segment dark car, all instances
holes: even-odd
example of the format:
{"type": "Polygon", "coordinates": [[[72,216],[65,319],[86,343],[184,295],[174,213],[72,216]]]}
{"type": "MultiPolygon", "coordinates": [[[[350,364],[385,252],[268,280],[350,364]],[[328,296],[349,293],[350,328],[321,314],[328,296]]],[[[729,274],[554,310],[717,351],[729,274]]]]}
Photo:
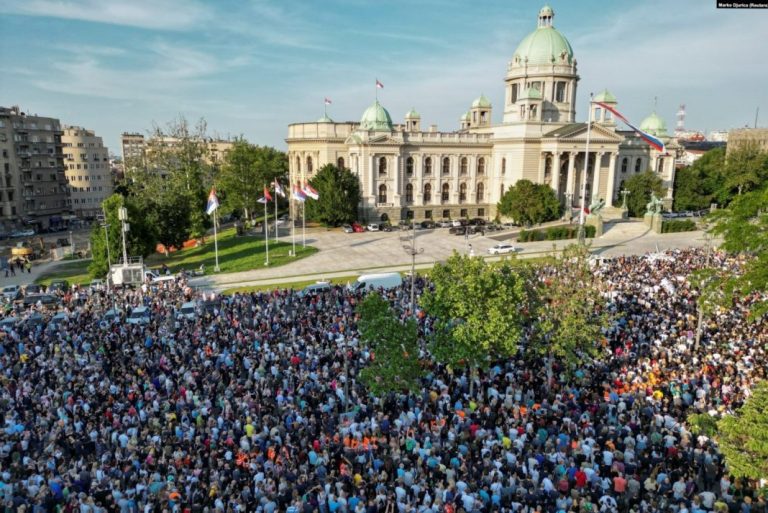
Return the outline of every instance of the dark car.
{"type": "Polygon", "coordinates": [[[421,222],[421,227],[424,229],[432,229],[436,227],[436,223],[434,221],[430,220],[426,220],[421,222]]]}
{"type": "Polygon", "coordinates": [[[47,323],[40,313],[34,312],[22,322],[27,326],[27,327],[33,329],[39,326],[43,326],[47,323]]]}
{"type": "Polygon", "coordinates": [[[26,286],[24,290],[26,295],[27,294],[39,294],[43,293],[43,288],[41,285],[37,284],[30,284],[26,286]]]}
{"type": "Polygon", "coordinates": [[[389,223],[381,223],[379,227],[381,231],[387,232],[391,232],[393,229],[392,225],[389,223]]]}
{"type": "Polygon", "coordinates": [[[214,315],[214,311],[221,311],[222,307],[222,301],[219,299],[212,300],[208,300],[204,301],[200,304],[202,311],[206,314],[214,315]]]}
{"type": "Polygon", "coordinates": [[[50,294],[29,294],[24,297],[23,303],[25,307],[35,305],[39,302],[46,307],[54,307],[60,305],[60,300],[57,296],[50,294]]]}
{"type": "Polygon", "coordinates": [[[69,288],[69,284],[67,280],[55,280],[51,282],[48,288],[48,292],[66,292],[69,288]]]}
{"type": "Polygon", "coordinates": [[[456,235],[465,235],[467,232],[467,228],[463,226],[454,226],[449,229],[449,234],[456,235]]]}

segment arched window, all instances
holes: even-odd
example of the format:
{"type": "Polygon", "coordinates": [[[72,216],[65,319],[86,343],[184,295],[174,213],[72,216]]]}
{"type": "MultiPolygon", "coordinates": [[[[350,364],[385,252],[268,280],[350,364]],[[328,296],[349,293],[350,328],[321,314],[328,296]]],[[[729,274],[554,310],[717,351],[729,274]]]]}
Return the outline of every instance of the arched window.
{"type": "Polygon", "coordinates": [[[466,201],[467,185],[466,183],[461,183],[459,189],[459,199],[460,203],[466,201]]]}
{"type": "Polygon", "coordinates": [[[483,157],[478,158],[477,169],[477,174],[479,175],[483,175],[485,170],[485,161],[483,157]]]}
{"type": "Polygon", "coordinates": [[[383,204],[383,203],[387,203],[387,187],[384,183],[379,186],[378,199],[378,203],[383,204]]]}
{"type": "Polygon", "coordinates": [[[449,199],[449,184],[445,182],[442,186],[441,198],[442,202],[447,202],[449,199]]]}
{"type": "Polygon", "coordinates": [[[642,163],[642,159],[641,158],[637,158],[636,160],[635,167],[635,172],[640,172],[642,163]]]}
{"type": "Polygon", "coordinates": [[[412,175],[414,170],[414,161],[413,157],[408,157],[406,161],[406,172],[408,175],[412,175]]]}
{"type": "Polygon", "coordinates": [[[424,174],[431,174],[432,170],[432,161],[431,157],[427,157],[424,162],[424,174]]]}
{"type": "Polygon", "coordinates": [[[386,157],[380,157],[379,160],[379,174],[382,175],[386,174],[387,170],[387,162],[386,157]]]}
{"type": "Polygon", "coordinates": [[[345,161],[343,157],[339,157],[337,160],[337,167],[340,169],[344,169],[345,167],[345,161]]]}
{"type": "Polygon", "coordinates": [[[427,204],[431,201],[432,185],[428,183],[424,185],[423,200],[425,204],[427,204]]]}
{"type": "Polygon", "coordinates": [[[297,156],[296,159],[296,168],[295,170],[298,174],[301,170],[301,160],[299,156],[297,156]]]}
{"type": "Polygon", "coordinates": [[[460,168],[460,174],[462,175],[466,175],[468,166],[466,157],[462,157],[461,159],[460,168]]]}
{"type": "Polygon", "coordinates": [[[476,202],[479,203],[484,201],[484,184],[482,183],[477,184],[476,198],[476,202]]]}
{"type": "Polygon", "coordinates": [[[502,158],[501,165],[501,174],[504,175],[506,170],[506,158],[502,158]]]}
{"type": "Polygon", "coordinates": [[[504,187],[504,183],[500,184],[500,200],[504,195],[505,192],[504,187]]]}
{"type": "Polygon", "coordinates": [[[313,169],[313,164],[312,157],[308,156],[306,159],[306,163],[307,171],[308,174],[312,173],[313,169]]]}
{"type": "Polygon", "coordinates": [[[512,84],[510,90],[510,103],[516,103],[518,95],[518,88],[519,88],[518,84],[512,84]]]}
{"type": "Polygon", "coordinates": [[[405,192],[406,198],[406,202],[410,203],[413,202],[413,185],[409,183],[409,184],[406,185],[405,192]]]}
{"type": "Polygon", "coordinates": [[[442,163],[442,174],[446,175],[450,173],[450,160],[448,157],[444,157],[442,163]]]}
{"type": "Polygon", "coordinates": [[[621,170],[622,173],[626,173],[628,168],[628,158],[625,157],[622,159],[621,170]]]}

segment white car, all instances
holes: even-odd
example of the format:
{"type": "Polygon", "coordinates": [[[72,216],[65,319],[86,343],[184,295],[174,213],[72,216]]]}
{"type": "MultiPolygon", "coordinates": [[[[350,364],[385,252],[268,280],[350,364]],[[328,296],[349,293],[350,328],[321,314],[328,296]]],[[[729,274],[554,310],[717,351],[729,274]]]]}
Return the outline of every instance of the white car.
{"type": "Polygon", "coordinates": [[[379,229],[380,229],[378,224],[370,223],[372,224],[368,224],[366,228],[368,232],[369,231],[379,231],[379,229]]]}
{"type": "Polygon", "coordinates": [[[523,249],[507,243],[500,243],[488,249],[488,253],[492,255],[505,254],[518,252],[523,249]]]}

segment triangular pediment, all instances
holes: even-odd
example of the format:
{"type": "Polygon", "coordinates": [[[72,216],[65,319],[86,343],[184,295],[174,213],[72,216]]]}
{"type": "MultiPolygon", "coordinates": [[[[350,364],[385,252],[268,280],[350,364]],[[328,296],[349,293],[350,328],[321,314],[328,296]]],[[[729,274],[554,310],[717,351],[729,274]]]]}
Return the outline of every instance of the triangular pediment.
{"type": "MultiPolygon", "coordinates": [[[[587,123],[572,123],[551,131],[543,135],[543,139],[557,139],[558,141],[579,142],[586,142],[587,136],[587,123]]],[[[606,140],[619,143],[623,141],[624,137],[614,131],[597,123],[593,123],[591,128],[590,139],[597,140],[606,140]]]]}
{"type": "Polygon", "coordinates": [[[355,132],[348,136],[345,141],[345,144],[350,145],[369,145],[373,144],[378,145],[399,145],[403,143],[402,139],[395,138],[392,134],[388,132],[360,133],[355,132]]]}

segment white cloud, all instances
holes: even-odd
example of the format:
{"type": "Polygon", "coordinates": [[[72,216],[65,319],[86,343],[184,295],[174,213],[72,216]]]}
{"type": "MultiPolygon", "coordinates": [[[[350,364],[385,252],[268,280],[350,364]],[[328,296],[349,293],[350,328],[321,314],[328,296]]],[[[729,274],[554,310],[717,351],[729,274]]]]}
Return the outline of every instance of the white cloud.
{"type": "Polygon", "coordinates": [[[186,30],[199,25],[209,18],[210,13],[208,8],[191,0],[132,0],[128,1],[118,0],[0,0],[0,10],[12,14],[68,19],[152,29],[171,30],[186,30]]]}

